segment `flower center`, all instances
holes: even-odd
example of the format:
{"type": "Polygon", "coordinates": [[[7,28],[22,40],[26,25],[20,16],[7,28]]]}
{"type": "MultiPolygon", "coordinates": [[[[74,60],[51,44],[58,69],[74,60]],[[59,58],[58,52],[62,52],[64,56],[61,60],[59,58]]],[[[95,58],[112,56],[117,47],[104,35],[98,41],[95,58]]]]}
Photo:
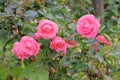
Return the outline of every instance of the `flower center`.
{"type": "Polygon", "coordinates": [[[64,45],[64,43],[60,42],[58,42],[57,45],[59,47],[63,47],[64,45]]]}
{"type": "Polygon", "coordinates": [[[32,47],[31,43],[27,42],[26,43],[26,47],[28,48],[32,47]]]}
{"type": "Polygon", "coordinates": [[[48,33],[52,31],[52,27],[49,25],[44,25],[42,29],[43,31],[48,33]]]}
{"type": "Polygon", "coordinates": [[[85,21],[83,24],[84,24],[84,28],[88,28],[90,23],[86,20],[85,21]]]}
{"type": "Polygon", "coordinates": [[[93,27],[89,21],[87,20],[85,20],[82,24],[83,27],[82,28],[83,32],[85,32],[85,34],[88,34],[92,32],[93,31],[93,27]]]}

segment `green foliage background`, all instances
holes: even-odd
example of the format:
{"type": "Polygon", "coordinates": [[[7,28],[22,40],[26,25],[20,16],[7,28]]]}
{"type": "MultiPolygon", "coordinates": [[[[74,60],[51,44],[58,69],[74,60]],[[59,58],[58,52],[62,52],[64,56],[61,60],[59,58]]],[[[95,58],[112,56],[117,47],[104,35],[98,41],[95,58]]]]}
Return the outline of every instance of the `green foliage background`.
{"type": "Polygon", "coordinates": [[[45,0],[44,2],[40,2],[40,0],[0,0],[0,80],[10,80],[8,79],[17,80],[46,80],[50,79],[49,76],[53,77],[52,78],[51,80],[90,80],[88,79],[95,80],[93,79],[100,80],[119,80],[120,78],[120,1],[118,0],[104,0],[104,5],[105,9],[102,15],[96,16],[96,17],[103,21],[101,23],[101,27],[98,33],[104,35],[112,44],[112,46],[108,47],[104,45],[99,46],[100,52],[95,52],[90,46],[97,42],[93,39],[85,39],[78,35],[76,35],[76,31],[75,29],[78,18],[86,14],[95,14],[94,8],[93,8],[91,0],[45,0]],[[35,57],[35,61],[32,61],[32,57],[29,59],[24,61],[24,63],[19,60],[15,57],[11,51],[14,42],[19,41],[21,37],[25,35],[29,35],[33,36],[33,33],[36,32],[37,22],[42,19],[48,19],[52,20],[58,24],[59,28],[59,34],[57,34],[65,39],[74,40],[78,42],[79,44],[80,45],[76,48],[72,48],[68,49],[68,52],[66,56],[62,57],[61,57],[57,54],[54,52],[51,53],[51,51],[48,46],[49,46],[49,41],[42,40],[38,42],[41,44],[41,50],[37,56],[35,57]],[[50,75],[50,71],[51,73],[53,75],[50,75]],[[71,39],[71,35],[73,36],[71,39]]]}

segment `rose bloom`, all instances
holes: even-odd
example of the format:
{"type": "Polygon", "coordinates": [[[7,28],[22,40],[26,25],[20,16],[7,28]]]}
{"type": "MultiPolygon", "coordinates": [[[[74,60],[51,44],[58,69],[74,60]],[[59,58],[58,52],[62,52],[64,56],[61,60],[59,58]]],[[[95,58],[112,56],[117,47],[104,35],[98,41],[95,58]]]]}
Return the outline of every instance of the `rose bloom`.
{"type": "Polygon", "coordinates": [[[56,24],[57,23],[52,22],[54,21],[48,20],[41,20],[40,22],[39,20],[38,28],[37,28],[39,35],[42,35],[40,36],[44,39],[49,39],[55,37],[58,32],[58,28],[56,24]]]}
{"type": "Polygon", "coordinates": [[[39,40],[41,37],[42,36],[38,33],[34,33],[34,38],[37,40],[39,40]]]}
{"type": "Polygon", "coordinates": [[[104,36],[100,35],[99,34],[96,38],[96,40],[100,42],[106,44],[104,45],[110,46],[111,44],[104,36]]]}
{"type": "Polygon", "coordinates": [[[76,26],[77,33],[84,37],[89,38],[95,38],[98,32],[100,25],[99,20],[96,19],[94,15],[86,15],[82,16],[82,17],[78,19],[77,28],[76,26]]]}
{"type": "Polygon", "coordinates": [[[58,37],[53,38],[53,39],[50,44],[50,48],[55,50],[57,52],[64,51],[64,54],[66,54],[67,45],[65,41],[60,37],[56,36],[58,37]]]}
{"type": "Polygon", "coordinates": [[[12,51],[17,57],[17,58],[22,60],[27,59],[31,56],[30,55],[23,52],[24,51],[20,48],[22,47],[19,42],[15,42],[13,47],[12,51]]]}
{"type": "Polygon", "coordinates": [[[36,56],[38,53],[40,49],[40,45],[31,37],[29,36],[26,36],[22,37],[23,38],[19,41],[21,42],[16,42],[13,47],[12,51],[18,58],[19,59],[20,59],[22,60],[27,59],[31,56],[36,56]]]}

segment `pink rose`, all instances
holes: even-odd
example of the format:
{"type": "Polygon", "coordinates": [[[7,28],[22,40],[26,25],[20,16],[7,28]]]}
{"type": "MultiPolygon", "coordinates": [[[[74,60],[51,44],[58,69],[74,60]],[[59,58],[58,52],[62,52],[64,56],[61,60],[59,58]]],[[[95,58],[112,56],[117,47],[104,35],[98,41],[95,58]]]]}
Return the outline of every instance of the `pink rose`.
{"type": "Polygon", "coordinates": [[[21,42],[16,42],[13,47],[12,51],[18,58],[19,59],[20,59],[22,60],[27,59],[31,56],[36,56],[38,53],[40,49],[40,45],[31,37],[29,36],[26,36],[22,37],[23,38],[19,41],[21,42]]]}
{"type": "Polygon", "coordinates": [[[111,44],[104,36],[100,35],[99,34],[96,38],[96,40],[100,42],[106,44],[104,45],[110,46],[111,44]]]}
{"type": "Polygon", "coordinates": [[[37,29],[39,34],[40,36],[41,34],[41,37],[45,39],[49,39],[55,37],[58,32],[58,28],[56,24],[57,23],[52,22],[54,21],[48,20],[43,20],[39,21],[39,24],[37,29]]]}
{"type": "Polygon", "coordinates": [[[38,33],[34,33],[34,38],[37,40],[41,38],[41,35],[38,33]]]}
{"type": "Polygon", "coordinates": [[[29,55],[35,55],[33,56],[37,55],[37,54],[39,51],[40,47],[39,43],[36,42],[32,37],[28,36],[24,36],[24,38],[23,36],[20,42],[21,46],[22,46],[22,50],[27,53],[29,53],[29,55]]]}
{"type": "Polygon", "coordinates": [[[63,51],[64,51],[64,54],[66,54],[67,45],[65,41],[60,37],[57,37],[53,38],[53,39],[50,44],[50,48],[53,49],[58,52],[63,51]]]}
{"type": "Polygon", "coordinates": [[[76,29],[78,34],[82,35],[83,37],[90,38],[95,38],[98,32],[98,30],[100,26],[99,20],[96,19],[94,15],[85,15],[81,17],[78,21],[76,29]]]}
{"type": "Polygon", "coordinates": [[[23,52],[21,48],[22,47],[19,42],[15,42],[13,47],[12,52],[19,58],[17,59],[25,60],[23,59],[27,59],[31,56],[30,55],[23,52]]]}

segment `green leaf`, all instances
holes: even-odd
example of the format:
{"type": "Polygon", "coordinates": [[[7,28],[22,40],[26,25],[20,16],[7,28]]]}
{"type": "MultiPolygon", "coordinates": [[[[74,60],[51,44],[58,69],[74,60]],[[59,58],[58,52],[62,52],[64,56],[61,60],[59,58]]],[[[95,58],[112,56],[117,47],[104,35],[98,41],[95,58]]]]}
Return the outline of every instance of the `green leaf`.
{"type": "Polygon", "coordinates": [[[44,9],[42,10],[37,11],[42,15],[45,15],[43,16],[47,15],[47,11],[44,9]]]}
{"type": "Polygon", "coordinates": [[[29,11],[25,11],[24,15],[27,19],[32,20],[36,17],[38,17],[38,13],[36,11],[32,10],[27,10],[29,11]]]}
{"type": "Polygon", "coordinates": [[[16,2],[10,2],[8,6],[11,8],[16,8],[17,6],[16,2]]]}
{"type": "MultiPolygon", "coordinates": [[[[2,13],[0,11],[0,22],[2,22],[2,13]]],[[[1,28],[1,23],[0,26],[1,28]]]]}
{"type": "Polygon", "coordinates": [[[0,30],[0,43],[1,41],[3,45],[9,38],[9,35],[6,34],[8,33],[4,30],[0,30]]]}
{"type": "MultiPolygon", "coordinates": [[[[36,76],[36,80],[48,80],[49,79],[49,75],[47,71],[41,68],[42,69],[38,69],[40,70],[36,73],[37,75],[36,76]]],[[[32,79],[31,78],[31,80],[32,80],[32,79]]]]}
{"type": "Polygon", "coordinates": [[[55,15],[56,18],[62,20],[64,19],[64,16],[63,15],[59,13],[60,14],[55,15]]]}
{"type": "Polygon", "coordinates": [[[77,24],[72,23],[68,25],[68,28],[72,29],[70,30],[75,30],[76,28],[75,29],[76,25],[77,24]]]}
{"type": "Polygon", "coordinates": [[[116,50],[112,52],[115,54],[110,54],[118,58],[119,60],[120,56],[120,51],[116,51],[116,50]]]}
{"type": "Polygon", "coordinates": [[[10,7],[6,7],[5,10],[5,12],[12,14],[13,14],[13,12],[11,8],[10,7]]]}
{"type": "Polygon", "coordinates": [[[106,54],[107,53],[113,49],[113,46],[104,46],[100,51],[102,54],[106,54]]]}
{"type": "Polygon", "coordinates": [[[53,1],[51,0],[45,0],[46,3],[51,3],[53,1]]]}
{"type": "Polygon", "coordinates": [[[18,77],[21,73],[23,69],[20,67],[15,66],[12,70],[11,68],[11,75],[14,77],[18,77]]]}
{"type": "Polygon", "coordinates": [[[90,63],[88,63],[88,67],[96,73],[98,72],[95,66],[90,63]]]}
{"type": "Polygon", "coordinates": [[[18,25],[22,26],[23,24],[23,22],[20,18],[18,21],[18,25]]]}
{"type": "Polygon", "coordinates": [[[98,53],[94,56],[102,63],[103,62],[103,58],[100,53],[98,53]]]}
{"type": "Polygon", "coordinates": [[[3,17],[7,17],[12,16],[12,15],[6,12],[3,12],[1,16],[3,17]]]}
{"type": "Polygon", "coordinates": [[[17,6],[16,13],[17,14],[23,15],[21,14],[23,14],[22,7],[20,5],[18,8],[17,6]]]}
{"type": "Polygon", "coordinates": [[[119,80],[120,78],[120,71],[119,70],[114,72],[113,73],[113,80],[119,80]]]}
{"type": "Polygon", "coordinates": [[[110,76],[104,75],[103,74],[104,80],[112,80],[112,78],[110,76]]]}
{"type": "Polygon", "coordinates": [[[0,65],[0,80],[7,80],[8,73],[8,69],[4,66],[0,65]]]}
{"type": "Polygon", "coordinates": [[[0,3],[3,3],[7,0],[0,0],[0,3]]]}
{"type": "Polygon", "coordinates": [[[105,26],[101,26],[99,30],[99,33],[103,31],[101,30],[103,30],[107,27],[105,26]]]}
{"type": "Polygon", "coordinates": [[[115,26],[117,27],[110,28],[110,31],[116,33],[120,33],[120,26],[115,26]]]}
{"type": "Polygon", "coordinates": [[[48,80],[49,76],[48,78],[49,75],[47,70],[46,72],[46,69],[42,67],[37,68],[36,65],[38,64],[34,63],[29,64],[25,69],[24,67],[24,69],[20,75],[19,78],[21,79],[26,78],[30,80],[48,80]]]}
{"type": "Polygon", "coordinates": [[[52,19],[54,19],[54,16],[51,14],[47,14],[47,18],[52,19]]]}

